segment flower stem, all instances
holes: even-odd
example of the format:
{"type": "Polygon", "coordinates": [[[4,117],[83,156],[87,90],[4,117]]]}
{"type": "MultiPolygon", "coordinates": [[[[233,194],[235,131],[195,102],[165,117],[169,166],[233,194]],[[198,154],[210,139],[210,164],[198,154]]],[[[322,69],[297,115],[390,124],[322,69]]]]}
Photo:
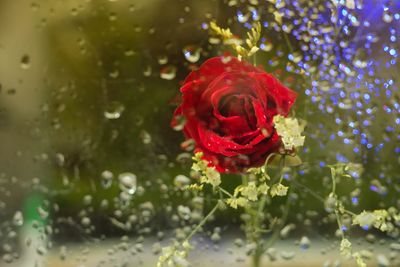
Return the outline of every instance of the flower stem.
{"type": "MultiPolygon", "coordinates": [[[[261,239],[262,235],[262,231],[260,231],[261,224],[262,220],[262,212],[264,208],[266,202],[266,198],[264,195],[258,203],[257,201],[257,205],[250,205],[245,208],[245,212],[250,216],[250,219],[245,221],[246,228],[246,232],[247,240],[251,241],[255,245],[254,250],[252,254],[252,267],[259,267],[260,265],[263,252],[263,243],[261,239]]],[[[242,175],[242,183],[245,187],[248,183],[248,178],[246,175],[242,175]]]]}
{"type": "Polygon", "coordinates": [[[190,233],[186,238],[185,241],[189,241],[200,229],[207,221],[216,211],[220,205],[219,200],[216,205],[213,208],[203,219],[190,233]]]}
{"type": "Polygon", "coordinates": [[[234,196],[226,190],[221,187],[219,187],[220,192],[221,192],[232,198],[234,196]]]}
{"type": "Polygon", "coordinates": [[[251,239],[255,246],[254,251],[252,257],[252,266],[254,267],[258,267],[260,266],[263,252],[263,243],[261,239],[262,235],[263,234],[259,231],[258,231],[261,227],[262,218],[261,214],[263,214],[258,211],[263,209],[264,208],[260,207],[264,205],[265,201],[260,201],[258,204],[257,210],[254,211],[248,214],[252,215],[251,216],[251,226],[250,224],[251,229],[249,229],[251,232],[251,239]]]}
{"type": "Polygon", "coordinates": [[[291,200],[290,199],[290,194],[291,190],[289,189],[287,196],[286,202],[284,208],[280,223],[279,224],[276,228],[272,235],[269,239],[267,244],[265,246],[265,250],[272,246],[277,240],[279,237],[280,233],[286,222],[290,209],[291,200]]]}

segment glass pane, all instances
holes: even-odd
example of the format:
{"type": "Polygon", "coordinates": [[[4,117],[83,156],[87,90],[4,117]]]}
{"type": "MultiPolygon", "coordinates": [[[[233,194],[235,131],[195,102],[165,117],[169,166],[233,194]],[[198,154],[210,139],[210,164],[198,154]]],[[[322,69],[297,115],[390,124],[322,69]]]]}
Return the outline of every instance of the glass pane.
{"type": "Polygon", "coordinates": [[[181,0],[110,0],[60,1],[2,0],[0,4],[0,161],[0,266],[188,266],[366,266],[400,266],[399,244],[400,100],[398,77],[399,69],[400,2],[377,0],[266,0],[181,0]]]}

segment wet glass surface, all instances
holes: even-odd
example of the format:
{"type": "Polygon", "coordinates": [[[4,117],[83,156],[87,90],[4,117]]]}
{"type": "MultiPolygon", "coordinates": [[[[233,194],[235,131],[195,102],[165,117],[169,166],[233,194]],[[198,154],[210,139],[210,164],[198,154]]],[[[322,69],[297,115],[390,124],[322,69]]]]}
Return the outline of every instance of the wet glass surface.
{"type": "MultiPolygon", "coordinates": [[[[266,225],[287,213],[278,232],[277,242],[265,254],[265,266],[339,266],[334,262],[357,263],[339,256],[340,240],[336,219],[330,205],[331,175],[328,165],[354,163],[350,178],[342,176],[337,182],[338,197],[347,208],[357,214],[364,210],[399,209],[400,137],[399,49],[400,27],[400,2],[379,0],[283,1],[117,0],[52,1],[2,0],[0,6],[0,148],[0,266],[155,266],[162,249],[173,239],[182,240],[214,206],[216,197],[211,187],[199,192],[184,189],[193,182],[192,164],[193,146],[182,134],[183,123],[171,127],[170,122],[180,99],[179,89],[187,75],[210,57],[235,54],[210,28],[210,20],[231,30],[239,40],[244,40],[255,22],[259,21],[262,27],[256,63],[298,94],[294,114],[308,125],[304,129],[305,145],[298,152],[303,163],[282,177],[292,188],[291,195],[269,203],[265,211],[266,225]]],[[[195,238],[196,248],[189,255],[193,266],[249,266],[248,248],[243,231],[243,209],[220,209],[195,238]]],[[[388,233],[354,226],[349,215],[343,218],[342,228],[370,266],[400,266],[398,221],[393,222],[393,230],[388,233]]],[[[222,185],[231,191],[242,182],[238,174],[224,174],[222,185]]]]}

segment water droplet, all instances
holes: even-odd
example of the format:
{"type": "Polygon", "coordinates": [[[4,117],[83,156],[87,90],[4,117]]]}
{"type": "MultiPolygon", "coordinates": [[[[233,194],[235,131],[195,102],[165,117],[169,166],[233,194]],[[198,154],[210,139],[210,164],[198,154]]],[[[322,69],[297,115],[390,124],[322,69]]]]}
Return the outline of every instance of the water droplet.
{"type": "Polygon", "coordinates": [[[304,236],[300,239],[300,247],[305,250],[309,248],[311,243],[308,237],[304,236]]]}
{"type": "Polygon", "coordinates": [[[280,233],[281,238],[287,238],[289,236],[290,232],[294,230],[296,228],[295,224],[289,224],[282,228],[282,231],[281,229],[280,233]]]}
{"type": "Polygon", "coordinates": [[[330,194],[326,199],[324,203],[325,208],[326,212],[330,213],[334,211],[336,206],[336,199],[335,195],[330,194]]]}
{"type": "Polygon", "coordinates": [[[160,65],[164,65],[168,63],[168,57],[166,55],[162,55],[158,57],[158,62],[160,65]]]}
{"type": "Polygon", "coordinates": [[[81,220],[81,224],[86,227],[89,226],[90,226],[91,222],[90,218],[88,217],[83,217],[81,220]]]}
{"type": "Polygon", "coordinates": [[[83,199],[83,204],[86,205],[86,206],[91,205],[93,197],[90,195],[85,195],[83,199]]]}
{"type": "Polygon", "coordinates": [[[147,131],[143,130],[140,133],[140,137],[144,145],[145,144],[150,144],[152,140],[151,136],[147,131]]]}
{"type": "Polygon", "coordinates": [[[174,117],[174,121],[173,128],[175,131],[179,131],[183,130],[186,122],[186,118],[182,115],[178,115],[174,117]]]}
{"type": "Polygon", "coordinates": [[[60,249],[59,256],[61,260],[65,260],[67,256],[67,248],[65,246],[61,246],[60,249]]]}
{"type": "Polygon", "coordinates": [[[201,50],[201,48],[193,45],[191,45],[184,47],[183,52],[183,53],[186,59],[187,60],[192,63],[193,63],[197,62],[200,58],[201,50]]]}
{"type": "Polygon", "coordinates": [[[23,55],[21,59],[21,68],[24,69],[29,69],[30,67],[30,59],[29,55],[23,55]]]}
{"type": "Polygon", "coordinates": [[[390,266],[390,262],[385,255],[381,254],[378,254],[376,258],[377,262],[379,267],[388,267],[390,266]]]}
{"type": "Polygon", "coordinates": [[[187,151],[192,151],[194,149],[195,145],[195,141],[193,139],[189,139],[182,142],[180,146],[182,150],[187,151]]]}
{"type": "Polygon", "coordinates": [[[48,211],[44,210],[44,208],[40,206],[37,208],[37,211],[39,215],[42,219],[46,219],[48,217],[49,213],[48,211]]]}
{"type": "Polygon", "coordinates": [[[103,199],[100,203],[100,208],[103,209],[107,209],[109,205],[109,203],[107,199],[103,199]]]}
{"type": "Polygon", "coordinates": [[[106,109],[104,112],[104,116],[108,119],[116,119],[120,118],[121,115],[125,109],[124,105],[119,102],[115,101],[113,101],[108,104],[106,109]]]}
{"type": "Polygon", "coordinates": [[[38,246],[36,250],[37,254],[42,256],[46,254],[47,251],[45,247],[41,245],[39,246],[38,246]]]}
{"type": "Polygon", "coordinates": [[[359,68],[363,68],[367,67],[367,63],[368,55],[367,51],[364,49],[359,49],[357,52],[353,61],[354,66],[359,68]]]}
{"type": "Polygon", "coordinates": [[[382,20],[386,23],[390,23],[393,21],[393,17],[392,14],[386,11],[384,12],[383,13],[382,20]]]}
{"type": "Polygon", "coordinates": [[[154,243],[152,246],[152,250],[153,254],[154,254],[156,255],[160,253],[162,249],[161,244],[158,242],[154,243]]]}
{"type": "Polygon", "coordinates": [[[295,253],[294,251],[281,251],[280,254],[282,259],[289,260],[291,260],[293,257],[294,259],[295,253]]]}
{"type": "Polygon", "coordinates": [[[151,76],[152,72],[152,68],[149,64],[148,67],[147,65],[143,71],[143,75],[146,77],[147,77],[151,76]]]}
{"type": "Polygon", "coordinates": [[[191,162],[192,154],[190,153],[185,152],[183,153],[178,154],[176,158],[176,162],[184,164],[187,163],[191,162]]]}
{"type": "Polygon", "coordinates": [[[180,205],[177,208],[177,212],[180,218],[182,218],[184,220],[189,220],[191,216],[190,217],[191,213],[190,208],[186,206],[180,205]]]}
{"type": "Polygon", "coordinates": [[[368,33],[367,36],[367,40],[373,43],[374,43],[378,42],[380,38],[379,37],[377,34],[373,33],[368,33]]]}
{"type": "Polygon", "coordinates": [[[64,155],[60,153],[56,153],[55,158],[56,164],[61,167],[62,166],[64,165],[65,159],[64,155]]]}
{"type": "Polygon", "coordinates": [[[177,175],[174,179],[174,184],[176,187],[181,189],[185,187],[185,186],[190,184],[191,180],[187,176],[183,175],[177,175]]]}
{"type": "Polygon", "coordinates": [[[244,241],[240,238],[236,238],[234,242],[235,245],[240,248],[241,247],[243,247],[244,243],[244,241]]]}
{"type": "Polygon", "coordinates": [[[23,215],[21,211],[17,211],[14,215],[13,217],[13,221],[14,225],[18,226],[22,226],[24,222],[23,217],[23,215]]]}
{"type": "Polygon", "coordinates": [[[122,173],[118,176],[120,188],[121,190],[126,192],[132,195],[133,194],[136,192],[137,186],[137,177],[133,173],[125,172],[126,173],[122,173]]]}
{"type": "Polygon", "coordinates": [[[110,77],[115,79],[118,78],[120,73],[119,74],[119,70],[116,69],[111,72],[109,74],[110,77]]]}
{"type": "Polygon", "coordinates": [[[32,2],[31,5],[31,7],[33,11],[37,11],[39,9],[40,5],[34,2],[32,2]]]}
{"type": "Polygon", "coordinates": [[[12,255],[8,253],[7,253],[5,254],[4,254],[2,258],[4,262],[8,263],[12,263],[14,259],[12,255]]]}
{"type": "Polygon", "coordinates": [[[303,55],[299,52],[294,52],[292,56],[292,61],[297,64],[298,63],[303,59],[303,55]]]}
{"type": "Polygon", "coordinates": [[[268,52],[272,50],[273,46],[273,43],[269,41],[266,41],[260,44],[261,51],[262,50],[268,52]]]}
{"type": "Polygon", "coordinates": [[[213,233],[210,238],[213,242],[217,242],[221,240],[221,236],[219,232],[217,231],[213,232],[213,233]]]}
{"type": "Polygon", "coordinates": [[[277,259],[278,253],[276,249],[274,248],[268,248],[266,252],[266,255],[269,257],[270,261],[276,261],[277,259]]]}
{"type": "Polygon", "coordinates": [[[127,58],[128,57],[135,55],[137,53],[135,51],[131,49],[127,49],[128,50],[125,50],[124,54],[127,58]]]}
{"type": "Polygon", "coordinates": [[[112,172],[107,170],[106,170],[102,172],[101,177],[101,184],[103,188],[109,188],[112,184],[113,178],[114,176],[112,172]]]}
{"type": "Polygon", "coordinates": [[[172,65],[167,65],[169,66],[166,66],[160,70],[160,76],[162,79],[169,80],[173,80],[175,78],[177,69],[176,68],[176,67],[172,65]]]}

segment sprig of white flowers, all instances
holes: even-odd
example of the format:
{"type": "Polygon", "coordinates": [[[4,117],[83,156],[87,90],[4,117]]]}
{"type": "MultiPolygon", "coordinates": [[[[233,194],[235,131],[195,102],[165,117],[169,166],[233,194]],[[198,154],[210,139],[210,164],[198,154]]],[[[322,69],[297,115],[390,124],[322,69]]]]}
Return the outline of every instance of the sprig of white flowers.
{"type": "Polygon", "coordinates": [[[225,43],[230,45],[234,49],[238,56],[239,61],[243,57],[249,57],[255,54],[259,50],[258,43],[260,39],[261,35],[261,26],[260,22],[256,22],[254,26],[247,34],[247,39],[244,41],[247,45],[247,49],[243,46],[237,41],[229,28],[224,29],[224,28],[219,27],[213,20],[210,24],[210,28],[215,34],[220,36],[225,43]]]}
{"type": "Polygon", "coordinates": [[[186,267],[190,266],[190,265],[187,259],[188,253],[188,251],[192,248],[188,241],[184,241],[181,245],[177,242],[170,246],[164,247],[162,249],[162,253],[159,258],[156,266],[159,267],[186,267]]]}
{"type": "Polygon", "coordinates": [[[274,126],[283,143],[286,150],[292,150],[298,147],[303,146],[305,137],[300,134],[303,132],[305,125],[301,125],[296,118],[287,118],[281,115],[277,115],[273,117],[274,126]]]}
{"type": "Polygon", "coordinates": [[[202,152],[198,152],[192,157],[193,161],[192,170],[199,173],[200,175],[200,183],[203,184],[211,184],[214,188],[218,187],[221,183],[221,177],[219,172],[213,167],[208,166],[209,163],[205,160],[203,158],[203,154],[202,152]]]}
{"type": "Polygon", "coordinates": [[[235,209],[239,207],[246,207],[249,205],[249,201],[253,202],[258,200],[259,195],[267,195],[270,187],[264,182],[259,185],[257,185],[255,181],[251,181],[246,185],[241,185],[235,188],[234,193],[232,197],[227,199],[226,202],[229,206],[235,209]]]}
{"type": "Polygon", "coordinates": [[[360,227],[367,228],[373,227],[383,232],[390,233],[395,230],[395,226],[400,222],[400,214],[396,208],[392,207],[387,210],[381,209],[370,211],[364,211],[359,214],[356,214],[350,211],[346,210],[342,202],[338,200],[335,190],[336,186],[337,177],[341,176],[346,177],[354,177],[358,178],[363,172],[363,168],[361,164],[349,163],[340,163],[333,165],[328,165],[331,171],[332,185],[332,190],[326,202],[330,203],[329,207],[332,207],[337,219],[338,225],[342,238],[340,246],[340,254],[346,257],[351,257],[355,260],[358,267],[365,267],[367,266],[363,259],[361,252],[353,252],[351,242],[345,236],[345,234],[342,228],[342,220],[341,216],[344,214],[351,215],[353,225],[359,225],[360,227]]]}
{"type": "MultiPolygon", "coordinates": [[[[271,198],[278,196],[284,196],[288,194],[289,187],[282,184],[282,171],[279,171],[280,178],[277,183],[270,184],[270,177],[267,172],[268,166],[272,161],[268,161],[276,156],[284,159],[286,155],[272,154],[267,158],[264,166],[255,168],[250,168],[243,177],[244,179],[242,184],[236,187],[233,193],[231,193],[221,187],[221,175],[208,161],[204,159],[204,153],[198,152],[192,157],[193,161],[192,167],[193,177],[198,178],[197,182],[183,187],[193,191],[201,191],[205,185],[211,185],[214,192],[219,194],[219,200],[215,206],[192,231],[187,237],[181,246],[177,242],[172,245],[164,248],[156,267],[172,266],[170,267],[184,267],[188,266],[187,255],[190,247],[188,242],[192,236],[198,232],[206,221],[210,218],[218,208],[225,208],[225,204],[235,209],[241,207],[248,211],[250,210],[253,217],[252,223],[247,225],[250,230],[251,236],[256,236],[253,241],[257,239],[262,230],[259,214],[263,209],[268,196],[271,198]]],[[[284,128],[297,125],[298,135],[301,132],[296,119],[288,120],[279,118],[277,124],[279,129],[283,129],[283,136],[284,140],[290,139],[293,145],[293,141],[296,147],[300,146],[304,141],[304,137],[302,137],[302,143],[298,141],[292,130],[284,128]]],[[[250,46],[256,42],[257,38],[256,34],[258,30],[255,30],[249,35],[248,44],[250,46]]],[[[220,29],[220,34],[226,38],[232,36],[229,30],[220,29]]],[[[285,164],[279,166],[283,168],[285,164]]]]}
{"type": "Polygon", "coordinates": [[[362,227],[368,227],[366,228],[373,227],[383,232],[390,232],[394,230],[396,224],[400,222],[400,215],[396,209],[392,208],[388,210],[381,209],[370,211],[364,211],[359,214],[353,216],[353,225],[358,225],[362,227]]]}

